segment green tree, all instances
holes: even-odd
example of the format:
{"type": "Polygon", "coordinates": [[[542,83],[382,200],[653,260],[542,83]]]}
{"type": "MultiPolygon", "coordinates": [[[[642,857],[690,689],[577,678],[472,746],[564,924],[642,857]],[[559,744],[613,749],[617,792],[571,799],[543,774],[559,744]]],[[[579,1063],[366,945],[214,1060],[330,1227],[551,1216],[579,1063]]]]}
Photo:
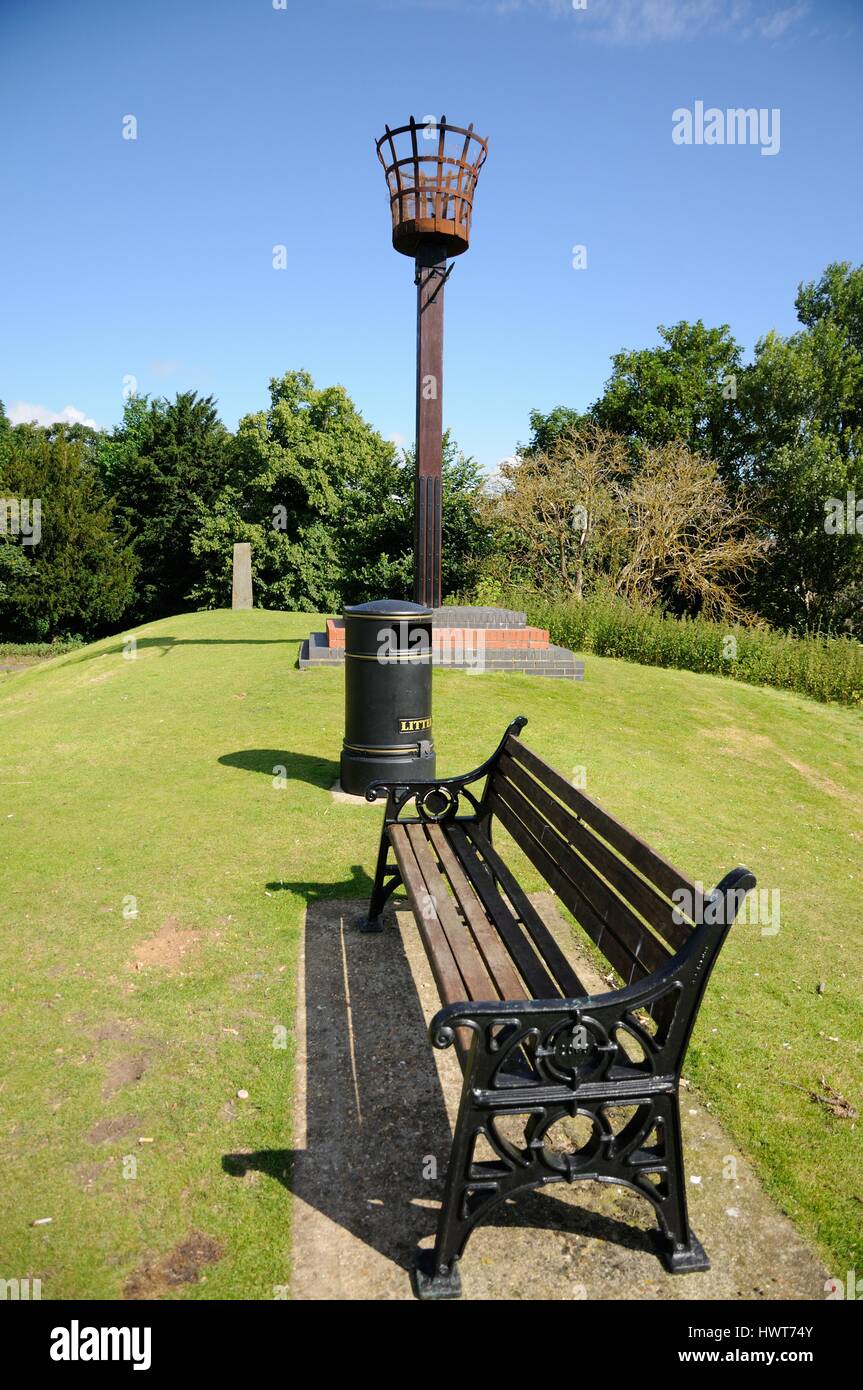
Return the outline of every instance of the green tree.
{"type": "MultiPolygon", "coordinates": [[[[235,542],[250,541],[256,602],[265,607],[334,612],[344,604],[382,596],[409,597],[412,587],[413,462],[410,453],[401,455],[362,418],[342,386],[317,389],[308,372],[296,371],[270,382],[270,409],[244,417],[238,428],[232,477],[211,508],[198,507],[193,549],[202,573],[193,595],[208,606],[230,603],[232,548],[235,542]]],[[[443,484],[444,584],[458,589],[466,575],[473,575],[471,556],[481,547],[484,533],[476,518],[481,482],[478,466],[445,440],[443,484]]]]}
{"type": "Polygon", "coordinates": [[[0,539],[0,631],[7,640],[45,640],[68,635],[95,636],[118,623],[133,596],[137,562],[127,539],[115,523],[112,505],[80,439],[70,441],[62,430],[49,432],[32,426],[17,426],[4,436],[0,467],[0,496],[22,515],[22,503],[32,524],[30,537],[6,524],[0,539]]]}
{"type": "Polygon", "coordinates": [[[317,389],[308,373],[298,370],[270,380],[270,408],[244,417],[238,425],[231,478],[210,509],[198,505],[193,550],[202,573],[194,591],[196,599],[210,605],[229,604],[232,544],[239,541],[251,541],[256,602],[265,607],[321,611],[335,608],[347,583],[355,540],[374,530],[376,513],[387,514],[399,480],[394,450],[363,419],[341,386],[317,389]]]}
{"type": "Polygon", "coordinates": [[[549,454],[561,437],[579,429],[590,417],[571,407],[559,406],[546,413],[533,409],[529,416],[531,435],[528,445],[519,445],[517,451],[518,457],[530,457],[536,454],[549,454]]]}
{"type": "MultiPolygon", "coordinates": [[[[682,441],[694,454],[715,462],[729,499],[749,515],[761,540],[763,560],[744,577],[738,600],[776,625],[863,635],[863,537],[855,525],[836,532],[825,526],[841,501],[863,502],[863,267],[844,262],[829,265],[818,281],[800,285],[795,303],[802,329],[786,338],[772,331],[757,342],[752,363],[746,366],[728,327],[708,328],[701,321],[660,328],[660,346],[615,354],[611,377],[588,415],[629,441],[631,462],[639,468],[649,450],[682,441]]],[[[523,454],[546,453],[579,412],[561,406],[547,415],[531,413],[532,440],[523,454]]]]}
{"type": "Polygon", "coordinates": [[[100,464],[106,488],[114,497],[118,520],[132,531],[141,574],[130,617],[140,622],[178,612],[192,607],[191,590],[199,575],[191,541],[201,513],[214,506],[229,477],[233,459],[231,436],[219,420],[215,400],[190,391],[177,394],[174,400],[132,397],[126,402],[122,425],[100,443],[100,464]]]}
{"type": "Polygon", "coordinates": [[[863,537],[856,528],[830,529],[831,501],[863,500],[863,268],[840,263],[828,266],[819,281],[800,286],[796,303],[803,330],[784,338],[772,331],[757,343],[754,362],[742,374],[738,403],[740,415],[740,474],[747,480],[761,519],[761,529],[768,546],[768,565],[753,578],[752,601],[759,612],[777,625],[863,634],[863,537]]]}
{"type": "Polygon", "coordinates": [[[612,375],[590,413],[603,426],[629,438],[637,455],[643,448],[681,441],[691,450],[718,460],[725,473],[732,476],[736,427],[735,399],[741,367],[741,351],[727,325],[708,329],[700,319],[694,325],[682,321],[670,327],[659,326],[661,346],[634,351],[626,350],[614,355],[612,375]]]}

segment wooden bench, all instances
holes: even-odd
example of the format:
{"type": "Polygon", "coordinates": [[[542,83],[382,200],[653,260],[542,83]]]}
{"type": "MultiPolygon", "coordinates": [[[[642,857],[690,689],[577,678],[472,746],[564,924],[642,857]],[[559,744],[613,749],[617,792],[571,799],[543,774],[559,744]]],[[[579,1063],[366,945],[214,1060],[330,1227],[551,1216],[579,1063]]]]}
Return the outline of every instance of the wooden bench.
{"type": "Polygon", "coordinates": [[[362,930],[381,930],[384,902],[399,884],[406,889],[443,1006],[429,1026],[434,1047],[456,1047],[465,1077],[433,1252],[420,1250],[414,1284],[420,1298],[458,1297],[461,1289],[457,1263],[476,1224],[515,1193],[554,1182],[589,1179],[622,1184],[651,1201],[658,1219],[657,1252],[671,1273],[705,1270],[710,1264],[688,1221],[678,1096],[682,1064],[703,993],[726,934],[755,878],[745,867],[734,868],[707,896],[644,842],[532,752],[519,738],[527,719],[518,717],[486,763],[465,776],[426,782],[371,785],[366,799],[387,798],[373,891],[362,930]],[[619,986],[591,992],[493,844],[494,822],[501,824],[601,953],[619,986]],[[492,1158],[477,1158],[478,1141],[492,1158]],[[563,1148],[557,1135],[570,1131],[563,1148]]]}

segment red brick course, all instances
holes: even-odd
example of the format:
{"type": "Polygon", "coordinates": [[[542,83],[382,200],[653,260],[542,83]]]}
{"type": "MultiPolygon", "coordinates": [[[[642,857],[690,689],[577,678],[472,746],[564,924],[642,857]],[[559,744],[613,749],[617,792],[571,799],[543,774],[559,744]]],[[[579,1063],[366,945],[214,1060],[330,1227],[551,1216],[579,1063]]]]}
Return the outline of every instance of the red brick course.
{"type": "MultiPolygon", "coordinates": [[[[446,649],[456,647],[475,652],[483,642],[486,648],[525,648],[529,650],[543,649],[549,647],[549,631],[533,627],[511,628],[466,628],[460,627],[444,628],[436,627],[432,629],[433,647],[446,649]]],[[[333,649],[343,649],[345,645],[344,624],[339,620],[328,618],[327,623],[328,645],[333,649]]]]}

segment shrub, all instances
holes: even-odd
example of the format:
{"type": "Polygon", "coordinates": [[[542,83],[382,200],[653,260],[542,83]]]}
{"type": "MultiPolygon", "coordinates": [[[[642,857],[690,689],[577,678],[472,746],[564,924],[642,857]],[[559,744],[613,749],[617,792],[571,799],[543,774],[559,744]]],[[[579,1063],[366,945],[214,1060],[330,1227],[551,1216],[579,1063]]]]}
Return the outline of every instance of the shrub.
{"type": "Polygon", "coordinates": [[[763,626],[746,626],[710,621],[703,618],[675,618],[656,610],[629,604],[602,591],[581,602],[571,599],[549,599],[533,593],[511,592],[501,597],[505,606],[526,610],[529,623],[548,629],[553,642],[574,650],[641,663],[718,675],[751,684],[787,689],[823,702],[863,705],[863,645],[853,639],[825,637],[817,634],[796,636],[763,626]]]}
{"type": "Polygon", "coordinates": [[[82,646],[84,642],[79,638],[71,638],[66,640],[55,640],[49,643],[33,642],[26,642],[16,643],[8,642],[0,643],[0,659],[19,657],[34,658],[40,660],[49,659],[65,654],[82,646]]]}

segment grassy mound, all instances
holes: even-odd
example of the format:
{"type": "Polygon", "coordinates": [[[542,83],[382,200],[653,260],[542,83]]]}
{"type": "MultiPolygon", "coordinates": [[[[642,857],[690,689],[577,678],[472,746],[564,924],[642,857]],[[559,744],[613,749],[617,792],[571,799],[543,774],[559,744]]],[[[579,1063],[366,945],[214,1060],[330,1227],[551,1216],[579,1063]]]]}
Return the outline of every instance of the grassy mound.
{"type": "MultiPolygon", "coordinates": [[[[341,671],[296,671],[297,646],[313,620],[294,614],[222,611],[180,617],[139,629],[134,655],[122,638],[109,639],[7,679],[0,691],[0,887],[4,908],[0,938],[0,1157],[6,1177],[0,1196],[0,1264],[5,1277],[40,1277],[45,1298],[134,1296],[273,1298],[289,1278],[290,1101],[295,973],[302,912],[308,897],[367,893],[381,813],[332,802],[344,712],[341,671]],[[230,1156],[266,1153],[257,1168],[230,1156]]],[[[581,685],[514,675],[435,674],[435,733],[441,773],[461,771],[485,757],[514,713],[529,715],[526,739],[567,775],[584,766],[588,790],[687,871],[710,884],[737,861],[751,865],[764,889],[781,891],[781,930],[736,926],[707,994],[686,1070],[755,1162],[768,1188],[840,1273],[860,1265],[860,1127],[831,1096],[859,1105],[861,1036],[860,867],[863,856],[863,719],[861,713],[683,671],[648,668],[590,655],[581,685]]]]}

